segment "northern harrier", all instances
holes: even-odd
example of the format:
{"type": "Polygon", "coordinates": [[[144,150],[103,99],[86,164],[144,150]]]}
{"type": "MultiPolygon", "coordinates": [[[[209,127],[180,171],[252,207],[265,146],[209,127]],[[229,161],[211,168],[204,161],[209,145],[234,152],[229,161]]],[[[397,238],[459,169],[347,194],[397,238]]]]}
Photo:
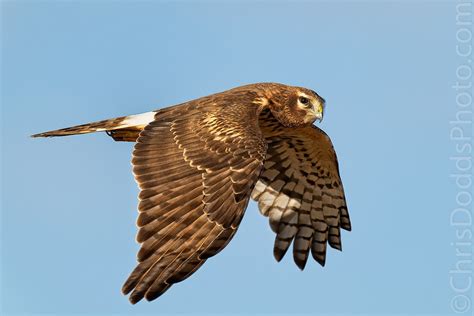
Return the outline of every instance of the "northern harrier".
{"type": "Polygon", "coordinates": [[[173,284],[184,280],[197,270],[206,260],[221,251],[233,237],[241,221],[250,197],[257,201],[261,213],[269,218],[271,228],[276,234],[273,254],[279,262],[293,242],[293,258],[300,269],[304,269],[310,252],[315,260],[324,267],[327,243],[333,248],[341,250],[341,229],[350,230],[351,226],[335,153],[329,137],[320,129],[312,124],[315,120],[322,120],[325,101],[315,92],[308,89],[273,83],[259,83],[240,87],[170,107],[142,114],[123,117],[37,134],[32,137],[62,136],[104,131],[116,141],[136,142],[133,152],[133,172],[140,189],[137,224],[139,228],[136,239],[141,245],[138,255],[138,264],[122,288],[124,294],[130,294],[129,300],[134,304],[144,298],[150,301],[160,296],[173,284]]]}

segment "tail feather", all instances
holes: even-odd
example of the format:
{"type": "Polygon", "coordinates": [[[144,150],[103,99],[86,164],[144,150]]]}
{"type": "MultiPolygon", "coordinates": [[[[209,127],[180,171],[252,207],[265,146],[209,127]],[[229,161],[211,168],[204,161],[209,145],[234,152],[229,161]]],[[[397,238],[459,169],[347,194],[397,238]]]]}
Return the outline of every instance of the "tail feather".
{"type": "Polygon", "coordinates": [[[31,137],[53,137],[66,136],[99,132],[105,132],[117,141],[134,141],[137,139],[138,135],[154,118],[156,112],[148,112],[146,113],[121,117],[84,124],[66,128],[46,132],[33,135],[31,137]]]}

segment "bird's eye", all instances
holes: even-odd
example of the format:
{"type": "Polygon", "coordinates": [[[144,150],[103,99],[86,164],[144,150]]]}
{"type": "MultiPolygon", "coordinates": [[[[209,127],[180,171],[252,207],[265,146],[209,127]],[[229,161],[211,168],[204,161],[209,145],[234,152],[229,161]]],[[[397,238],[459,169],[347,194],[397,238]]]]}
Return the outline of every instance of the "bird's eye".
{"type": "Polygon", "coordinates": [[[309,104],[309,99],[305,97],[299,97],[299,100],[302,104],[307,105],[309,104]]]}

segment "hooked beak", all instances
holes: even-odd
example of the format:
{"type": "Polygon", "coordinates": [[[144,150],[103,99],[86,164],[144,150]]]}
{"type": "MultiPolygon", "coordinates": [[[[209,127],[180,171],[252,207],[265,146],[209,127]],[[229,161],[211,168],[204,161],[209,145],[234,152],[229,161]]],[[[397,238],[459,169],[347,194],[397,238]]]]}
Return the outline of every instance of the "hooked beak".
{"type": "Polygon", "coordinates": [[[318,103],[314,108],[315,116],[317,121],[322,122],[324,114],[324,105],[322,103],[318,103]]]}

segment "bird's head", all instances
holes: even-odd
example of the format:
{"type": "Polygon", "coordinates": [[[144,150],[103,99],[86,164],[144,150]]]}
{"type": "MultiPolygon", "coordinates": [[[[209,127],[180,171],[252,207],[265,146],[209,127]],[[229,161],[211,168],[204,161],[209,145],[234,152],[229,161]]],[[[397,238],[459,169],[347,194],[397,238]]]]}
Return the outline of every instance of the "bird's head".
{"type": "Polygon", "coordinates": [[[324,113],[325,100],[312,90],[300,87],[296,87],[283,85],[276,85],[268,95],[268,105],[273,115],[279,120],[281,124],[287,127],[297,127],[310,125],[317,120],[322,121],[324,113]]]}

